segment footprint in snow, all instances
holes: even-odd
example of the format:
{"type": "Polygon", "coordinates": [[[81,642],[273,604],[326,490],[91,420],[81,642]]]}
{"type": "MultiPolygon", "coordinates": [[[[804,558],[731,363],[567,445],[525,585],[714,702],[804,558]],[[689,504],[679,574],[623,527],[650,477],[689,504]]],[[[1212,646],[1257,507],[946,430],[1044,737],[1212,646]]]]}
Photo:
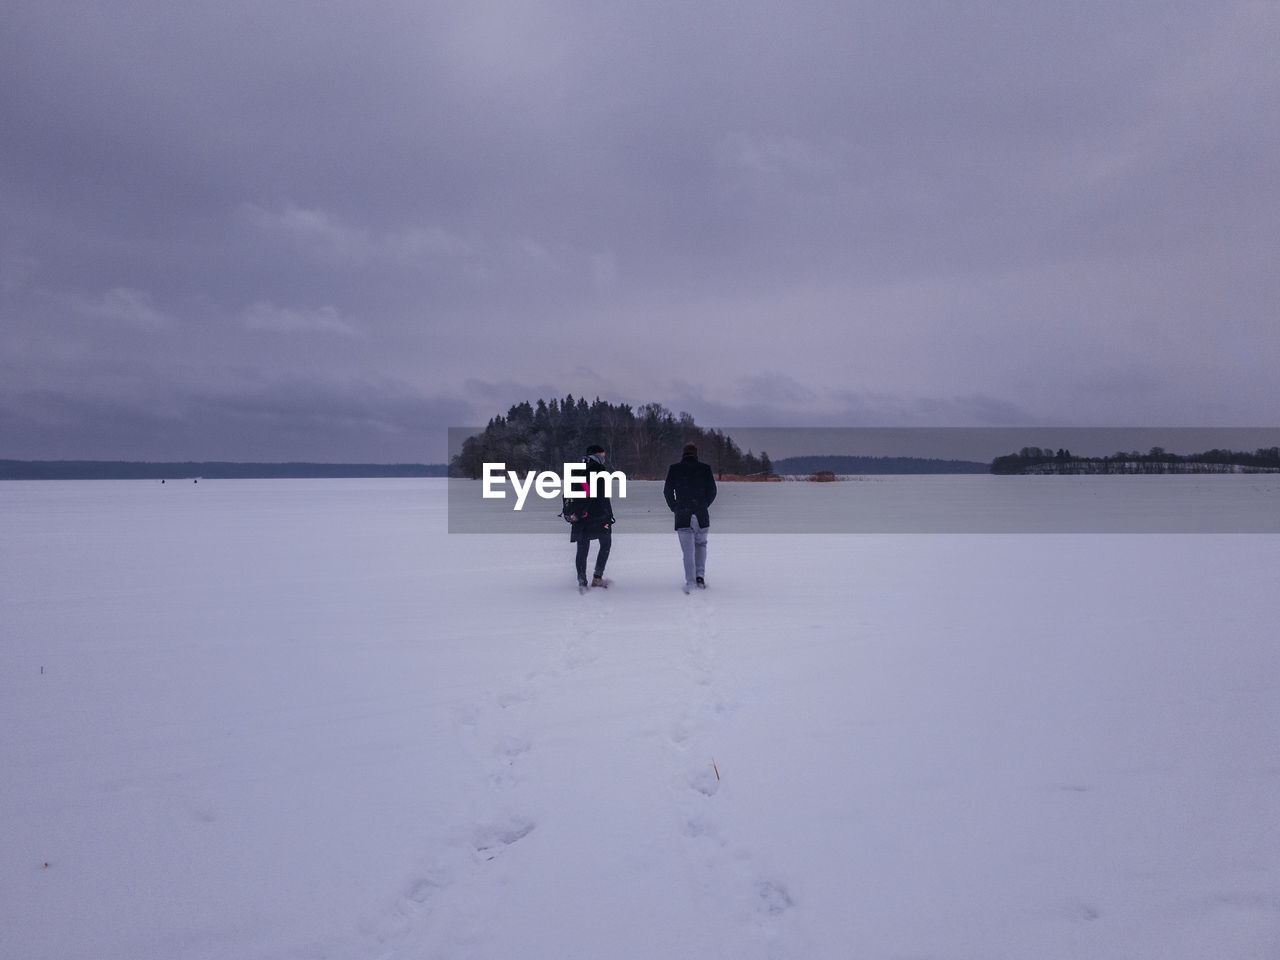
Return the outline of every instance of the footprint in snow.
{"type": "Polygon", "coordinates": [[[676,722],[671,729],[670,738],[673,744],[680,748],[684,748],[692,736],[692,731],[690,725],[683,719],[676,722]]]}
{"type": "Polygon", "coordinates": [[[784,913],[792,907],[794,903],[785,885],[771,880],[758,882],[756,889],[759,900],[759,911],[767,917],[777,917],[784,913]]]}
{"type": "Polygon", "coordinates": [[[685,823],[683,834],[693,840],[709,840],[721,847],[726,846],[726,842],[721,836],[717,825],[708,819],[695,817],[685,823]]]}
{"type": "Polygon", "coordinates": [[[509,765],[513,764],[518,757],[529,752],[532,748],[531,743],[518,737],[508,735],[502,738],[494,748],[494,754],[501,761],[509,765]]]}
{"type": "Polygon", "coordinates": [[[517,688],[498,696],[496,702],[500,708],[504,710],[536,700],[536,692],[531,688],[517,688]]]}
{"type": "Polygon", "coordinates": [[[598,661],[600,655],[591,642],[591,638],[575,639],[568,642],[565,647],[563,658],[564,668],[571,672],[598,661]]]}
{"type": "Polygon", "coordinates": [[[1082,902],[1072,905],[1068,912],[1072,919],[1089,922],[1095,921],[1100,918],[1101,914],[1097,907],[1092,904],[1082,902]]]}
{"type": "Polygon", "coordinates": [[[474,849],[484,860],[492,860],[506,848],[528,836],[535,828],[536,824],[532,820],[514,819],[504,823],[485,826],[478,829],[474,838],[474,849]]]}
{"type": "Polygon", "coordinates": [[[720,784],[718,773],[712,765],[708,764],[705,768],[700,767],[691,773],[688,778],[689,787],[707,797],[712,797],[718,792],[720,784]]]}
{"type": "Polygon", "coordinates": [[[406,893],[406,899],[420,905],[426,903],[448,884],[448,880],[442,876],[429,876],[415,879],[410,885],[406,893]]]}
{"type": "Polygon", "coordinates": [[[504,736],[494,747],[492,753],[496,766],[491,773],[489,780],[495,787],[512,787],[520,781],[516,773],[517,761],[525,754],[532,750],[532,746],[528,741],[512,736],[504,736]]]}

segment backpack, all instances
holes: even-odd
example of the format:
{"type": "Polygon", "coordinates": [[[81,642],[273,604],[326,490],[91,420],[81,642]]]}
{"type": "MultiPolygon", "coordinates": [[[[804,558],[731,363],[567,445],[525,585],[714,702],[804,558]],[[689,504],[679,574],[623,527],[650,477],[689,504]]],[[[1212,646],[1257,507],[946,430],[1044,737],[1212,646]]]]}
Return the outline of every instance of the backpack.
{"type": "Polygon", "coordinates": [[[560,515],[566,522],[574,523],[587,518],[589,498],[579,497],[572,498],[562,496],[562,510],[560,515]]]}
{"type": "Polygon", "coordinates": [[[567,523],[574,523],[583,519],[587,516],[586,505],[586,501],[580,498],[572,498],[564,497],[562,500],[562,510],[560,515],[567,523]]]}

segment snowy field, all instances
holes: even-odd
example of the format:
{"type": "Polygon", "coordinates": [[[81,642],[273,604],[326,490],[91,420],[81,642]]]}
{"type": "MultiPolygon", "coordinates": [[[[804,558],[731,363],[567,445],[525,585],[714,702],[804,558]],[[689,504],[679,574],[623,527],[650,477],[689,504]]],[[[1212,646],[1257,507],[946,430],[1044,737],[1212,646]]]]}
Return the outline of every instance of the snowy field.
{"type": "MultiPolygon", "coordinates": [[[[684,597],[675,535],[620,508],[608,589],[576,594],[568,536],[450,534],[445,480],[244,481],[0,483],[0,956],[5,960],[543,958],[812,958],[816,960],[1270,959],[1280,956],[1280,538],[1273,534],[734,534],[731,519],[780,487],[736,485],[713,520],[707,591],[684,597]]],[[[824,497],[823,510],[855,509],[862,484],[788,485],[789,498],[824,497]]]]}

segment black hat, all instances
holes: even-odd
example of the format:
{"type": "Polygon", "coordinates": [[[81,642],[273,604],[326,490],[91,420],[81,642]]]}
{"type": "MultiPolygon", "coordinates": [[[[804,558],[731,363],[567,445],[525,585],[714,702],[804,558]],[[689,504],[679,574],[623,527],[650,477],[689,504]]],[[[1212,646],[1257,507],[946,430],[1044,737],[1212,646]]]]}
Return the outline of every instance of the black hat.
{"type": "Polygon", "coordinates": [[[593,454],[605,452],[605,448],[597,444],[592,444],[586,448],[585,454],[589,456],[593,454]]]}

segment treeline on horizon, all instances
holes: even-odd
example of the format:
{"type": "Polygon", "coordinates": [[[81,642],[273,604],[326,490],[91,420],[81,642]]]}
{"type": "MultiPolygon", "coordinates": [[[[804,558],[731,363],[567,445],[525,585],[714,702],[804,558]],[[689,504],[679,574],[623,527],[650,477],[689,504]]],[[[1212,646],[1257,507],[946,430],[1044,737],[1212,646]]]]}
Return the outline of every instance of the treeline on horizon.
{"type": "Polygon", "coordinates": [[[696,443],[700,458],[721,476],[771,473],[773,468],[766,452],[743,452],[730,436],[718,430],[699,427],[690,413],[675,414],[659,403],[647,403],[635,409],[626,404],[612,404],[597,397],[593,402],[567,394],[562,400],[523,402],[512,406],[505,416],[494,416],[482,432],[465,440],[459,453],[450,462],[450,476],[479,479],[485,463],[504,463],[509,471],[559,470],[563,464],[582,460],[587,445],[598,444],[608,451],[609,467],[635,477],[664,477],[668,466],[679,458],[684,442],[696,443]]]}
{"type": "Polygon", "coordinates": [[[343,464],[293,462],[287,463],[196,462],[91,461],[87,460],[42,461],[0,460],[0,480],[142,479],[157,480],[218,479],[318,479],[443,477],[447,475],[447,466],[443,464],[343,464]]]}
{"type": "Polygon", "coordinates": [[[1237,468],[1263,471],[1280,470],[1280,447],[1261,448],[1252,453],[1215,449],[1202,453],[1178,455],[1156,445],[1145,454],[1135,451],[1121,451],[1106,457],[1077,457],[1065,448],[1056,450],[1025,446],[1017,453],[995,458],[990,467],[990,473],[1002,475],[1030,473],[1079,474],[1146,474],[1223,472],[1237,468]]]}
{"type": "Polygon", "coordinates": [[[836,474],[883,474],[902,475],[925,474],[974,474],[987,473],[991,466],[986,462],[909,457],[821,455],[781,458],[773,462],[774,471],[780,474],[793,475],[807,475],[825,472],[836,474]]]}

